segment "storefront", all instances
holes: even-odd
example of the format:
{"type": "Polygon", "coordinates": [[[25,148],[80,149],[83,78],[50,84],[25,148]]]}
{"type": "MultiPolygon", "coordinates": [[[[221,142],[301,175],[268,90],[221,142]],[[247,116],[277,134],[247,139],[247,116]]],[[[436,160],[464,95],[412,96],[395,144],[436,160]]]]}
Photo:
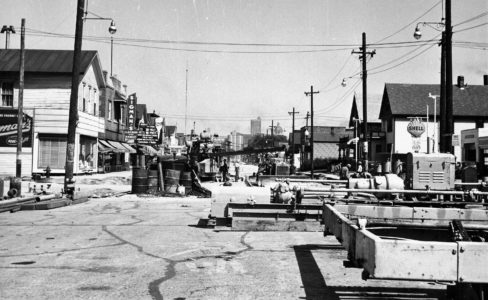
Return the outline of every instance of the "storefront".
{"type": "Polygon", "coordinates": [[[98,172],[105,172],[103,173],[125,171],[130,169],[130,153],[136,154],[136,150],[132,148],[132,147],[125,143],[115,141],[99,139],[98,142],[98,172]]]}

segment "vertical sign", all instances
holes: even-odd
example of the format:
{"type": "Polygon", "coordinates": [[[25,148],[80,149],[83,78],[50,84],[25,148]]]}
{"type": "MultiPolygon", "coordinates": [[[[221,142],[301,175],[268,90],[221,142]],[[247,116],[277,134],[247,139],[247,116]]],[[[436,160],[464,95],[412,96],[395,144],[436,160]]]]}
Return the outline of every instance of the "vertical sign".
{"type": "Polygon", "coordinates": [[[130,144],[134,144],[136,142],[137,134],[137,129],[135,126],[136,120],[136,116],[137,110],[136,112],[137,98],[135,93],[128,96],[127,111],[127,130],[124,131],[124,141],[130,144]]]}
{"type": "Polygon", "coordinates": [[[136,109],[137,99],[135,95],[136,94],[133,94],[129,96],[128,101],[128,111],[127,109],[128,115],[128,130],[132,131],[135,130],[134,124],[135,126],[136,113],[136,109]]]}

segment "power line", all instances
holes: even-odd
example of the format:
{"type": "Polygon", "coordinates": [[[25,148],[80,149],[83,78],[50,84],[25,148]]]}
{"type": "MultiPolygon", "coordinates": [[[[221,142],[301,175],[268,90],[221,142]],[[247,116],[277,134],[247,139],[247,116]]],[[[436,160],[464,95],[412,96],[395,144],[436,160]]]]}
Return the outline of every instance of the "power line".
{"type": "Polygon", "coordinates": [[[442,0],[441,0],[438,2],[424,13],[415,19],[411,22],[402,27],[393,33],[387,36],[376,42],[377,43],[381,42],[393,36],[407,28],[408,28],[413,24],[426,15],[436,7],[444,1],[442,0]]]}
{"type": "Polygon", "coordinates": [[[470,27],[455,31],[452,33],[457,33],[473,29],[483,26],[488,24],[488,22],[484,22],[486,23],[483,23],[470,27]]]}
{"type": "Polygon", "coordinates": [[[453,27],[461,25],[475,20],[483,17],[488,15],[488,11],[486,11],[482,13],[469,19],[463,21],[454,25],[453,26],[453,27]]]}

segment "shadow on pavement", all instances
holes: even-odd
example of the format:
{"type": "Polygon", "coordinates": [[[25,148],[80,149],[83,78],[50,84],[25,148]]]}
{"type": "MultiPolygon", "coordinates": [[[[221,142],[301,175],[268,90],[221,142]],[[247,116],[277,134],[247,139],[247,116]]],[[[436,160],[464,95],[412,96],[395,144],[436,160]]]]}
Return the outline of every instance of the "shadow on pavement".
{"type": "Polygon", "coordinates": [[[300,299],[394,299],[445,299],[446,295],[446,290],[437,288],[430,289],[420,288],[388,287],[328,286],[314,257],[312,251],[319,250],[339,250],[344,248],[339,245],[318,245],[310,244],[308,245],[298,245],[293,247],[294,249],[298,264],[306,297],[300,299]]]}

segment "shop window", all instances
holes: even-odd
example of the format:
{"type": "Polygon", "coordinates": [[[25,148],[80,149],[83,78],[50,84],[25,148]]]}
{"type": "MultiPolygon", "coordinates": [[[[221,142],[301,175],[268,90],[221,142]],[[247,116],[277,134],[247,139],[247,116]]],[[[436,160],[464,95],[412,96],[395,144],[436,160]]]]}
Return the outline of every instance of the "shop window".
{"type": "Polygon", "coordinates": [[[108,109],[107,120],[112,120],[112,101],[108,101],[108,109]]]}
{"type": "Polygon", "coordinates": [[[7,107],[13,107],[13,96],[14,92],[13,83],[6,82],[2,82],[0,83],[1,87],[2,105],[2,106],[7,107]]]}
{"type": "Polygon", "coordinates": [[[38,168],[44,169],[48,166],[52,169],[64,169],[65,165],[66,157],[66,151],[67,143],[66,138],[58,137],[39,137],[39,153],[38,168]]]}

